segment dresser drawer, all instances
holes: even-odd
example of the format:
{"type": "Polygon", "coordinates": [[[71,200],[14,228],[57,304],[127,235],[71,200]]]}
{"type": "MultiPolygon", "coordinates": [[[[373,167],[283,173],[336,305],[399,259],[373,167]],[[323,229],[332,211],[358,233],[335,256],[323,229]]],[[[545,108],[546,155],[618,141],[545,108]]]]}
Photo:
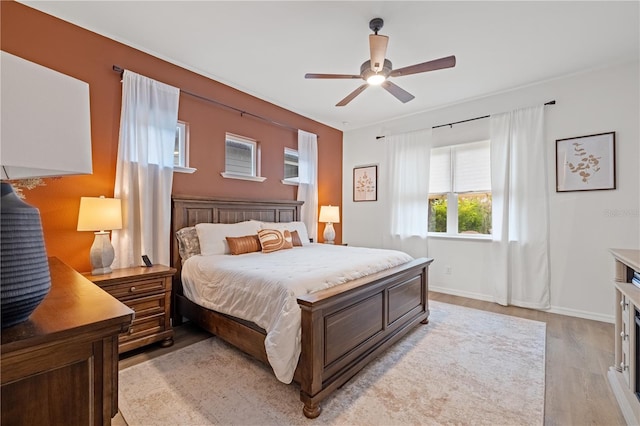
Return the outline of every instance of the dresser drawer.
{"type": "Polygon", "coordinates": [[[161,293],[166,291],[166,280],[161,278],[155,279],[143,280],[132,282],[125,282],[113,285],[104,285],[103,289],[108,292],[113,296],[121,300],[125,300],[129,298],[135,298],[144,295],[161,293]]]}

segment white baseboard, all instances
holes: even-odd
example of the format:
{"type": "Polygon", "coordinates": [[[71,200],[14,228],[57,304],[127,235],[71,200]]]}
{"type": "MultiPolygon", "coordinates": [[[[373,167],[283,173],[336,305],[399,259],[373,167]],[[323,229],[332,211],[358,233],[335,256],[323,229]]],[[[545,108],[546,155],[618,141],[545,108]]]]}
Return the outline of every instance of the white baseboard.
{"type": "MultiPolygon", "coordinates": [[[[557,306],[553,306],[548,310],[544,310],[546,312],[592,320],[610,323],[614,323],[614,316],[567,308],[557,306]]],[[[493,296],[480,293],[477,293],[443,287],[439,286],[429,285],[429,290],[431,291],[479,300],[491,302],[495,302],[493,296]]]]}

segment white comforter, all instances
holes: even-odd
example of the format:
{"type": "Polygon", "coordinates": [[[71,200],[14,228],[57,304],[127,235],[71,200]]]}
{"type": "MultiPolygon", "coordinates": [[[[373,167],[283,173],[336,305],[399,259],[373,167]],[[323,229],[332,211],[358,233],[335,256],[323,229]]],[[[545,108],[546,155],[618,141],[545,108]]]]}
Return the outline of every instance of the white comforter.
{"type": "Polygon", "coordinates": [[[259,252],[240,255],[226,255],[194,256],[185,261],[181,271],[185,296],[198,305],[253,322],[266,330],[265,349],[270,363],[277,378],[284,383],[291,383],[300,353],[301,329],[301,312],[297,302],[298,296],[324,289],[411,261],[412,257],[400,251],[317,244],[312,244],[266,254],[259,252]]]}

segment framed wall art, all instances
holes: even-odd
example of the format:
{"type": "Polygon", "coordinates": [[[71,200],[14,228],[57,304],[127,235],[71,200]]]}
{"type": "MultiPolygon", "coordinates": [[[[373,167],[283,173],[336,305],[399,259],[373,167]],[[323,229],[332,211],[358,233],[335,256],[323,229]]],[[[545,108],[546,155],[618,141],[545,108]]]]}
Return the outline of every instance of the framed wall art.
{"type": "Polygon", "coordinates": [[[616,188],[615,158],[615,132],[604,133],[556,140],[556,192],[599,190],[608,190],[616,188]]]}
{"type": "Polygon", "coordinates": [[[371,165],[367,166],[358,166],[353,168],[353,202],[368,201],[377,201],[377,165],[371,165]]]}

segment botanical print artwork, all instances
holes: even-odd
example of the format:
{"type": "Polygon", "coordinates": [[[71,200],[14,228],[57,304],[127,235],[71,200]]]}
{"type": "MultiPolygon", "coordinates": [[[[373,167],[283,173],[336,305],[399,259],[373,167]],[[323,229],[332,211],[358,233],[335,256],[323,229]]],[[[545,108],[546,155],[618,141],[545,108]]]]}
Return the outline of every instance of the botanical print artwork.
{"type": "Polygon", "coordinates": [[[575,142],[573,143],[574,157],[578,157],[577,164],[567,161],[567,166],[572,173],[577,173],[580,175],[583,182],[587,183],[592,174],[599,172],[601,169],[599,165],[602,157],[597,157],[587,152],[582,143],[575,142]]]}
{"type": "Polygon", "coordinates": [[[354,183],[353,181],[354,189],[354,201],[377,201],[377,166],[364,167],[354,168],[354,183]]]}
{"type": "Polygon", "coordinates": [[[615,132],[606,133],[556,140],[556,192],[611,189],[615,189],[615,132]]]}

